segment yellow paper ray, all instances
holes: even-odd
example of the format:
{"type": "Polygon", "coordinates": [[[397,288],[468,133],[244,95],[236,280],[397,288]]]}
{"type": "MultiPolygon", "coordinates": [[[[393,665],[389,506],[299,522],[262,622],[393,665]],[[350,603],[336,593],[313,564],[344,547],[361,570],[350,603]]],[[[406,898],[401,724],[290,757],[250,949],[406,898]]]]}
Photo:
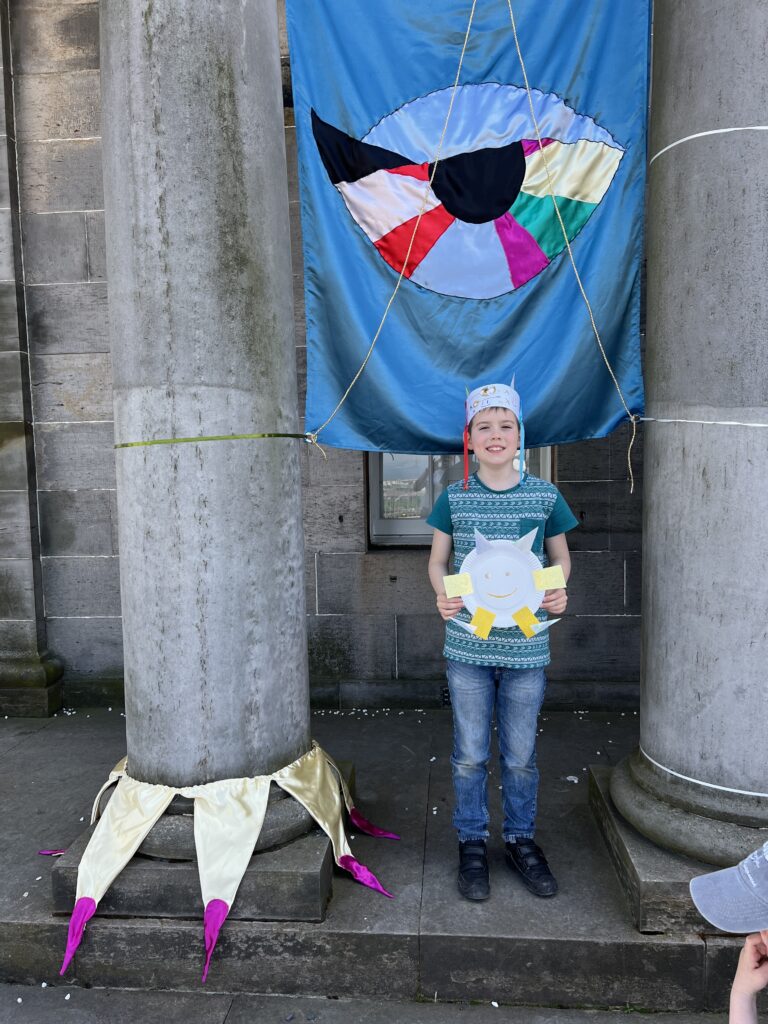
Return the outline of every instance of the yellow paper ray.
{"type": "Polygon", "coordinates": [[[481,607],[476,610],[471,620],[470,625],[474,626],[476,636],[482,639],[487,639],[494,621],[496,617],[494,613],[481,607]]]}
{"type": "Polygon", "coordinates": [[[535,635],[535,631],[532,627],[538,624],[538,620],[531,610],[526,606],[524,606],[512,614],[514,620],[526,637],[530,638],[535,635]]]}
{"type": "Polygon", "coordinates": [[[566,587],[566,582],[563,571],[562,566],[558,565],[554,565],[549,567],[533,571],[534,584],[538,590],[559,589],[566,587]]]}
{"type": "Polygon", "coordinates": [[[473,586],[471,577],[469,573],[459,573],[461,574],[448,575],[443,577],[446,596],[451,598],[473,594],[473,586]]]}

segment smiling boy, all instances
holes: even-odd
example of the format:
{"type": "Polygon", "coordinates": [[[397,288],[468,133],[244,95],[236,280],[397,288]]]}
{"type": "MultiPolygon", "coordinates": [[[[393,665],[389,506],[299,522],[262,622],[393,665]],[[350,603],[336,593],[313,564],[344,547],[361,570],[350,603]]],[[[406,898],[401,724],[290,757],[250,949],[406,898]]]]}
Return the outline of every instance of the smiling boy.
{"type": "MultiPolygon", "coordinates": [[[[543,668],[549,663],[548,630],[527,638],[519,627],[492,628],[486,640],[475,635],[458,623],[470,618],[460,598],[447,598],[444,583],[452,548],[456,569],[475,545],[475,530],[489,540],[517,540],[536,529],[532,550],[543,565],[560,565],[567,581],[571,566],[565,533],[578,523],[555,486],[525,473],[520,397],[512,385],[492,384],[473,390],[467,398],[465,441],[479,464],[478,472],[449,487],[439,497],[427,521],[435,528],[428,569],[439,613],[446,622],[445,655],[455,730],[452,763],[455,804],[453,822],[459,837],[459,892],[470,900],[485,900],[490,892],[485,840],[488,836],[487,775],[493,714],[495,710],[500,751],[506,861],[531,891],[540,896],[555,895],[558,885],[539,846],[534,841],[538,780],[535,751],[537,720],[546,684],[543,668]],[[519,448],[521,472],[514,466],[519,448]]],[[[565,589],[547,591],[537,617],[545,621],[547,613],[562,614],[568,602],[565,589]]]]}

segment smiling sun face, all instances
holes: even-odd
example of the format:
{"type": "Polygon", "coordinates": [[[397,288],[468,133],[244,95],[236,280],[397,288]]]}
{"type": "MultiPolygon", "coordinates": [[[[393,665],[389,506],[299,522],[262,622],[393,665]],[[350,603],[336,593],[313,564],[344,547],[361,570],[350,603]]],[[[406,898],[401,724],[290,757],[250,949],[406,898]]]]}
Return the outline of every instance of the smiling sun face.
{"type": "Polygon", "coordinates": [[[503,627],[515,625],[512,614],[524,606],[535,612],[540,606],[545,593],[535,587],[532,572],[541,568],[540,562],[530,549],[537,533],[535,529],[516,542],[501,540],[489,541],[475,530],[476,547],[463,559],[460,571],[469,573],[472,579],[474,593],[463,598],[466,607],[472,615],[480,607],[492,612],[497,616],[493,625],[503,627]]]}

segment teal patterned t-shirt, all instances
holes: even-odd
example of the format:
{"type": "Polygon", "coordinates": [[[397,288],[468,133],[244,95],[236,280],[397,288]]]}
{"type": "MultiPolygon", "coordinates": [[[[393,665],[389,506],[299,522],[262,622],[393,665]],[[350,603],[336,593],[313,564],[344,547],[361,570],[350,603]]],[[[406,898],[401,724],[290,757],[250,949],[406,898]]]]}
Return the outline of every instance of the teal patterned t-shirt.
{"type": "MultiPolygon", "coordinates": [[[[475,545],[474,532],[475,528],[489,540],[517,540],[535,528],[537,533],[532,550],[544,567],[547,563],[543,539],[565,533],[579,524],[555,485],[533,476],[527,476],[521,484],[504,491],[493,491],[472,475],[466,492],[462,482],[451,484],[439,497],[427,520],[428,524],[453,537],[455,572],[475,545]]],[[[445,657],[459,662],[515,668],[543,667],[549,663],[549,630],[528,639],[518,627],[492,628],[487,640],[479,639],[451,620],[446,623],[445,657]]],[[[471,617],[465,608],[456,616],[467,623],[471,617]]],[[[547,613],[540,609],[536,614],[541,621],[547,620],[547,613]]]]}

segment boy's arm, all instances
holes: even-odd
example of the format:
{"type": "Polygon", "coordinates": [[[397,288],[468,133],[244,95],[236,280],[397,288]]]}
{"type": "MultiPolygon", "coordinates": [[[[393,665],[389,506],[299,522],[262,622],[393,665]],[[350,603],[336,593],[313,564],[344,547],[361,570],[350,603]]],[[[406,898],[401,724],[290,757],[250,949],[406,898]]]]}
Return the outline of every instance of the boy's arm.
{"type": "Polygon", "coordinates": [[[730,1001],[729,1024],[757,1024],[756,994],[768,984],[768,931],[748,935],[741,952],[731,991],[730,1001]]]}
{"type": "Polygon", "coordinates": [[[452,545],[452,537],[438,529],[434,529],[433,539],[428,568],[429,578],[436,595],[436,602],[438,610],[444,621],[452,618],[463,608],[463,602],[461,598],[446,598],[443,577],[448,574],[448,566],[452,545]]]}
{"type": "MultiPolygon", "coordinates": [[[[564,577],[568,581],[571,571],[571,560],[565,532],[544,539],[544,544],[550,566],[561,565],[564,577]]],[[[541,607],[548,612],[557,615],[564,613],[567,605],[567,593],[565,589],[555,589],[546,591],[541,607]]]]}

